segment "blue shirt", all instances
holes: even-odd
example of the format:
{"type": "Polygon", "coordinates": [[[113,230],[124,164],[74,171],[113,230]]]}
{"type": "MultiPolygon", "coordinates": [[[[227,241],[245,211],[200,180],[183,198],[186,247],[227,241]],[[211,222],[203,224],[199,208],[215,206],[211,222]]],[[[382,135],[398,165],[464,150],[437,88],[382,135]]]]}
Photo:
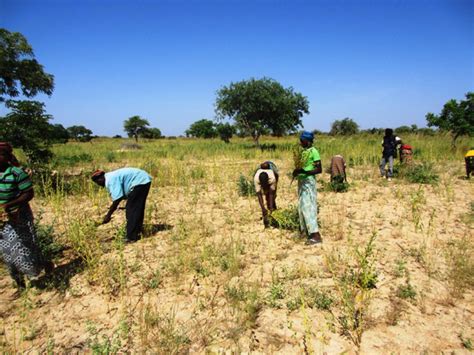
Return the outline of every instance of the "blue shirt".
{"type": "Polygon", "coordinates": [[[135,186],[142,185],[146,184],[151,182],[151,177],[144,171],[140,169],[134,168],[122,168],[110,172],[105,174],[105,186],[109,193],[113,201],[115,201],[121,198],[127,198],[128,196],[135,186]]]}

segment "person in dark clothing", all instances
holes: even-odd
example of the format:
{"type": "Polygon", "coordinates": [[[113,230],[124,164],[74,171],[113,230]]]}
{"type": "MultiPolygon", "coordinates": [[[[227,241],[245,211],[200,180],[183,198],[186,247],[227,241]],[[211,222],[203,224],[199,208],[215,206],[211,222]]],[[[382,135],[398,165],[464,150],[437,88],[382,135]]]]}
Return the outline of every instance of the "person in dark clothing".
{"type": "Polygon", "coordinates": [[[111,196],[113,202],[101,224],[106,224],[111,220],[111,216],[118,207],[121,201],[127,199],[126,208],[127,229],[126,242],[133,242],[139,240],[142,232],[145,210],[146,201],[151,185],[151,177],[145,171],[134,168],[123,168],[107,173],[101,170],[95,171],[92,175],[92,180],[98,185],[106,188],[111,196]]]}
{"type": "Polygon", "coordinates": [[[386,177],[390,181],[393,175],[393,166],[394,158],[396,157],[397,153],[398,146],[402,143],[399,137],[394,136],[392,129],[388,128],[385,131],[385,135],[383,138],[382,144],[383,148],[382,157],[380,165],[380,171],[381,177],[386,177]],[[387,162],[389,164],[389,168],[386,172],[386,166],[387,162]]]}

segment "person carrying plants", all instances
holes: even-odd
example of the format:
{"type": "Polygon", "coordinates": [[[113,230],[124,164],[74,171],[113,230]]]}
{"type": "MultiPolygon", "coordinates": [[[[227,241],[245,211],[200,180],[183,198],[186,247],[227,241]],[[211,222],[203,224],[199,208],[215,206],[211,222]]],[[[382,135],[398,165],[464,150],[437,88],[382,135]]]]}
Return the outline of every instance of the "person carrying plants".
{"type": "Polygon", "coordinates": [[[474,170],[474,147],[473,147],[466,153],[465,158],[466,175],[467,179],[469,179],[472,172],[473,174],[474,170]]]}
{"type": "Polygon", "coordinates": [[[12,153],[12,147],[8,144],[0,143],[0,207],[3,209],[2,214],[2,226],[0,229],[0,252],[12,278],[16,283],[19,289],[26,288],[24,276],[33,277],[38,275],[43,268],[48,273],[54,268],[54,264],[50,261],[46,261],[37,243],[33,214],[29,204],[34,196],[33,186],[30,177],[24,170],[17,166],[18,162],[12,153]]]}
{"type": "Polygon", "coordinates": [[[107,224],[111,219],[112,215],[118,207],[121,201],[126,199],[126,218],[127,222],[126,233],[126,242],[133,242],[139,240],[142,232],[145,210],[146,201],[151,185],[151,177],[143,170],[135,168],[122,168],[106,173],[102,170],[96,170],[92,175],[92,180],[98,185],[107,189],[113,201],[101,224],[107,224]]]}
{"type": "Polygon", "coordinates": [[[254,179],[254,183],[255,189],[262,212],[264,226],[267,227],[269,226],[269,214],[276,209],[276,202],[278,179],[279,179],[278,170],[276,166],[273,162],[269,161],[265,161],[260,165],[259,169],[255,172],[254,179]],[[266,208],[264,201],[264,196],[266,201],[266,208]]]}
{"type": "Polygon", "coordinates": [[[331,174],[331,182],[334,183],[340,183],[347,182],[346,173],[346,163],[342,155],[339,154],[332,157],[331,160],[330,170],[331,174]]]}
{"type": "Polygon", "coordinates": [[[383,149],[381,162],[380,165],[380,171],[381,177],[386,177],[390,182],[393,175],[393,163],[397,153],[397,146],[402,145],[401,139],[393,135],[393,130],[388,127],[385,131],[385,135],[382,142],[383,149]],[[387,163],[389,164],[389,168],[387,173],[385,169],[387,163]]]}
{"type": "Polygon", "coordinates": [[[308,131],[303,131],[300,136],[300,143],[303,149],[300,154],[298,163],[293,172],[293,177],[298,179],[298,209],[300,225],[300,231],[308,237],[307,243],[311,245],[314,244],[322,243],[322,239],[319,230],[317,219],[317,200],[316,179],[315,175],[320,174],[322,170],[320,155],[317,149],[313,147],[314,135],[308,131]]]}

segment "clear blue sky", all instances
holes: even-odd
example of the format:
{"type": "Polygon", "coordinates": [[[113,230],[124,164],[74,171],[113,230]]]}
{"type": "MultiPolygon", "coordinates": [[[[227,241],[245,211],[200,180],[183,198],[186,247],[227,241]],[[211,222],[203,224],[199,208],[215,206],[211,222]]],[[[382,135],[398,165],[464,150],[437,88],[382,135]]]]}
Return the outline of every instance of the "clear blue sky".
{"type": "Polygon", "coordinates": [[[303,120],[306,129],[328,130],[333,120],[351,117],[363,128],[399,126],[406,124],[425,126],[425,113],[430,112],[439,113],[444,103],[451,98],[463,99],[466,92],[474,90],[474,0],[363,0],[359,1],[237,0],[152,1],[72,0],[0,0],[0,26],[24,34],[34,49],[37,58],[47,71],[55,76],[55,90],[51,98],[39,95],[37,99],[46,103],[47,112],[54,116],[53,122],[67,126],[83,124],[99,135],[123,134],[123,121],[134,114],[149,119],[151,126],[160,128],[165,135],[182,135],[192,122],[202,118],[214,118],[215,93],[219,88],[232,82],[252,78],[270,77],[308,97],[311,111],[303,120]]]}

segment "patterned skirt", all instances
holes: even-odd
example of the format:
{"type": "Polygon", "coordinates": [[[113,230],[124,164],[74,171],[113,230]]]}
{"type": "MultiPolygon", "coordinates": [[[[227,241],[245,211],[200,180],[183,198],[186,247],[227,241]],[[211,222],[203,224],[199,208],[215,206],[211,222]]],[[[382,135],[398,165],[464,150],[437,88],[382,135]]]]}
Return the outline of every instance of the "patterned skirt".
{"type": "Polygon", "coordinates": [[[298,180],[298,192],[299,200],[298,207],[300,226],[300,230],[308,235],[319,231],[317,220],[317,198],[316,181],[314,177],[309,177],[298,180]]]}
{"type": "Polygon", "coordinates": [[[32,211],[28,205],[24,205],[20,209],[18,218],[15,220],[9,219],[0,230],[0,249],[1,255],[9,270],[12,276],[19,274],[24,274],[28,276],[37,276],[41,270],[41,261],[39,249],[36,243],[36,236],[32,211]]]}

